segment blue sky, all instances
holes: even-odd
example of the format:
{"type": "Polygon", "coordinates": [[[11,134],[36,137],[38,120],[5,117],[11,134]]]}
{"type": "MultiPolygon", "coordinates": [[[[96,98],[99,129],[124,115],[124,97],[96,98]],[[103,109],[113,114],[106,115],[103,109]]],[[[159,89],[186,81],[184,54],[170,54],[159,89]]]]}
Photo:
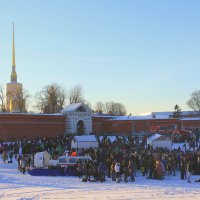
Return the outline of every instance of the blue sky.
{"type": "Polygon", "coordinates": [[[24,88],[34,95],[36,91],[40,91],[45,86],[51,83],[56,83],[68,89],[76,85],[82,85],[85,97],[93,106],[98,101],[114,101],[124,103],[129,113],[137,114],[155,111],[166,111],[173,110],[174,105],[178,104],[183,110],[189,110],[186,103],[193,91],[199,89],[200,59],[199,53],[200,47],[200,28],[199,24],[200,18],[200,1],[196,0],[136,0],[51,0],[36,0],[0,1],[0,84],[3,85],[10,81],[12,46],[12,22],[15,22],[16,68],[17,66],[18,82],[24,83],[24,88]]]}

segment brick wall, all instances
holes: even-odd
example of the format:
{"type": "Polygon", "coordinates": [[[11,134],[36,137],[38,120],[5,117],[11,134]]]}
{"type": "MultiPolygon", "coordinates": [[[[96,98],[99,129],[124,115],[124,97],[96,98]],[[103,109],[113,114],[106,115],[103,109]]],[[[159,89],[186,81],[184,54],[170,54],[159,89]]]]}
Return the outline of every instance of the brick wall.
{"type": "Polygon", "coordinates": [[[111,118],[101,117],[93,117],[93,133],[102,135],[103,134],[108,134],[123,135],[127,135],[133,132],[138,132],[142,131],[147,132],[151,131],[151,127],[159,127],[162,129],[175,127],[176,125],[177,129],[180,129],[181,127],[181,123],[179,119],[157,119],[137,120],[112,120],[111,118]]]}
{"type": "Polygon", "coordinates": [[[1,114],[0,117],[0,138],[5,140],[18,139],[19,139],[25,136],[27,138],[34,138],[39,136],[46,137],[54,136],[59,135],[64,133],[65,129],[65,117],[61,115],[40,115],[20,114],[1,114]]]}
{"type": "MultiPolygon", "coordinates": [[[[19,139],[25,136],[26,138],[45,137],[56,136],[62,134],[64,134],[65,130],[65,116],[61,115],[52,115],[18,114],[0,114],[0,139],[8,140],[15,139],[19,139]]],[[[152,127],[159,127],[163,128],[176,126],[179,131],[182,127],[183,129],[192,128],[200,128],[200,120],[182,121],[178,119],[158,119],[136,120],[113,120],[112,117],[92,117],[92,133],[101,135],[105,134],[126,135],[130,134],[133,131],[137,132],[144,131],[150,131],[152,127]]]]}

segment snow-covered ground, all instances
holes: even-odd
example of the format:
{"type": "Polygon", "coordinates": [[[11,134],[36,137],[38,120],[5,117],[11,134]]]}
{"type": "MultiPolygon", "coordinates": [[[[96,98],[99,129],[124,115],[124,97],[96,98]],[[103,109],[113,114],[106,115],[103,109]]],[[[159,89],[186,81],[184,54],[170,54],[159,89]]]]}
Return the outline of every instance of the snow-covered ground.
{"type": "Polygon", "coordinates": [[[104,183],[94,182],[90,182],[82,183],[80,178],[74,177],[34,177],[27,174],[24,175],[17,171],[17,166],[16,162],[11,164],[3,164],[0,159],[0,199],[6,199],[4,200],[15,199],[27,200],[46,199],[74,199],[101,200],[105,200],[103,199],[112,200],[112,199],[119,200],[124,200],[137,199],[144,200],[157,199],[157,200],[161,199],[170,200],[168,199],[195,200],[200,200],[200,183],[194,181],[200,178],[200,176],[191,176],[192,183],[189,183],[185,180],[180,180],[180,174],[177,174],[177,176],[166,176],[165,180],[148,180],[144,177],[138,172],[138,176],[136,178],[136,182],[130,183],[123,183],[125,182],[118,183],[112,182],[110,178],[104,183]]]}

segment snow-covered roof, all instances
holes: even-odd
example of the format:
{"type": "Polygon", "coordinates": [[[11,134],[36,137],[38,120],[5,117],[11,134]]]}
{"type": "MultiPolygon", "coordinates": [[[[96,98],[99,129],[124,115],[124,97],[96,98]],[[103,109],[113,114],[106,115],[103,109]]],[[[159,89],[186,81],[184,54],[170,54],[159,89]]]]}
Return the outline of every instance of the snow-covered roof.
{"type": "Polygon", "coordinates": [[[150,119],[153,117],[151,115],[147,115],[145,116],[119,116],[112,119],[113,120],[135,120],[146,119],[150,119]]]}
{"type": "Polygon", "coordinates": [[[181,114],[184,115],[196,115],[200,114],[200,112],[198,111],[181,111],[181,114]]]}
{"type": "Polygon", "coordinates": [[[83,135],[81,136],[74,136],[75,141],[80,142],[93,142],[98,140],[96,138],[95,135],[83,135]]]}
{"type": "Polygon", "coordinates": [[[173,111],[174,112],[170,111],[165,111],[161,112],[152,112],[152,115],[168,115],[168,116],[173,114],[175,112],[173,111]]]}
{"type": "Polygon", "coordinates": [[[199,121],[200,119],[200,117],[193,117],[189,118],[181,118],[182,121],[199,121]]]}
{"type": "Polygon", "coordinates": [[[147,144],[152,145],[153,143],[153,141],[161,141],[165,140],[166,142],[166,140],[170,141],[170,139],[162,135],[156,133],[156,134],[153,135],[148,138],[147,139],[147,144]]]}
{"type": "MultiPolygon", "coordinates": [[[[184,115],[200,115],[200,112],[198,111],[181,111],[181,115],[183,116],[184,115]]],[[[174,111],[164,111],[162,112],[152,112],[152,115],[173,115],[174,111]]]]}
{"type": "Polygon", "coordinates": [[[160,137],[161,135],[157,133],[153,135],[148,138],[148,140],[152,140],[152,141],[160,137]]]}
{"type": "Polygon", "coordinates": [[[158,119],[169,119],[169,115],[155,115],[155,118],[158,119]]]}
{"type": "Polygon", "coordinates": [[[96,113],[92,115],[93,117],[104,118],[112,118],[116,116],[112,116],[107,114],[100,114],[96,113]]]}
{"type": "Polygon", "coordinates": [[[165,140],[166,142],[166,140],[171,141],[171,139],[162,135],[161,136],[153,140],[160,141],[161,141],[165,140]]]}
{"type": "Polygon", "coordinates": [[[84,108],[87,112],[91,112],[92,113],[91,109],[83,103],[73,103],[75,104],[71,104],[65,107],[61,112],[61,113],[65,114],[64,113],[72,112],[76,112],[76,111],[79,107],[83,106],[84,108]]]}
{"type": "Polygon", "coordinates": [[[83,104],[81,103],[73,103],[75,104],[71,104],[65,107],[61,112],[65,111],[66,112],[70,112],[75,110],[81,106],[83,104]]]}
{"type": "Polygon", "coordinates": [[[146,115],[142,116],[118,116],[114,117],[111,119],[109,120],[146,120],[150,119],[148,120],[155,119],[169,119],[169,116],[159,115],[154,116],[150,115],[146,115]]]}
{"type": "MultiPolygon", "coordinates": [[[[100,115],[96,114],[92,116],[97,117],[110,118],[110,120],[145,120],[162,119],[172,119],[178,120],[175,118],[171,118],[172,114],[173,116],[174,111],[171,111],[167,112],[158,112],[146,113],[145,115],[131,116],[111,116],[103,114],[100,115]]],[[[192,111],[181,111],[181,114],[182,116],[187,115],[195,115],[199,114],[200,116],[200,112],[192,111]]],[[[196,117],[194,118],[183,118],[180,120],[200,120],[200,118],[196,117]]]]}
{"type": "Polygon", "coordinates": [[[19,112],[14,113],[0,112],[0,115],[12,115],[27,116],[64,116],[60,113],[54,113],[50,114],[36,113],[17,113],[19,112]]]}

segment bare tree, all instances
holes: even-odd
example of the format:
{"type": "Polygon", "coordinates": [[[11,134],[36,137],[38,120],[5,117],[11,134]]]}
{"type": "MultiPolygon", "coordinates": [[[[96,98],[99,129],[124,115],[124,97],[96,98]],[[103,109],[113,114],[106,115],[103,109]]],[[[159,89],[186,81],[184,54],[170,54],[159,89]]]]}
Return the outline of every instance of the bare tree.
{"type": "Polygon", "coordinates": [[[197,91],[194,91],[191,95],[190,99],[187,101],[187,105],[192,109],[195,111],[200,111],[200,90],[195,90],[197,91]]]}
{"type": "Polygon", "coordinates": [[[70,89],[67,95],[67,98],[70,104],[75,103],[84,103],[85,101],[82,88],[80,85],[78,85],[70,89]]]}
{"type": "Polygon", "coordinates": [[[20,112],[27,112],[29,107],[30,102],[29,101],[30,96],[27,90],[23,89],[22,91],[16,91],[15,97],[17,106],[20,112]]]}
{"type": "Polygon", "coordinates": [[[105,106],[105,114],[110,114],[110,116],[113,110],[112,106],[114,102],[106,102],[104,108],[105,106]]]}
{"type": "Polygon", "coordinates": [[[87,107],[91,109],[93,113],[93,111],[92,106],[90,102],[85,100],[84,103],[87,107]]]}
{"type": "Polygon", "coordinates": [[[126,109],[124,105],[120,103],[116,103],[112,101],[110,102],[106,102],[105,105],[105,110],[106,114],[113,115],[126,115],[126,109]]]}
{"type": "Polygon", "coordinates": [[[36,100],[37,102],[36,107],[43,113],[57,113],[61,111],[64,107],[66,99],[65,90],[58,85],[56,84],[51,84],[46,86],[41,90],[42,91],[36,93],[36,100]]]}
{"type": "Polygon", "coordinates": [[[6,96],[5,91],[1,85],[0,88],[0,111],[2,112],[6,112],[6,96]]]}
{"type": "Polygon", "coordinates": [[[125,106],[123,104],[119,103],[115,103],[115,113],[118,115],[126,115],[126,111],[127,113],[125,106]]]}
{"type": "Polygon", "coordinates": [[[105,112],[105,105],[100,101],[95,104],[95,110],[94,108],[95,113],[101,114],[105,112]]]}

